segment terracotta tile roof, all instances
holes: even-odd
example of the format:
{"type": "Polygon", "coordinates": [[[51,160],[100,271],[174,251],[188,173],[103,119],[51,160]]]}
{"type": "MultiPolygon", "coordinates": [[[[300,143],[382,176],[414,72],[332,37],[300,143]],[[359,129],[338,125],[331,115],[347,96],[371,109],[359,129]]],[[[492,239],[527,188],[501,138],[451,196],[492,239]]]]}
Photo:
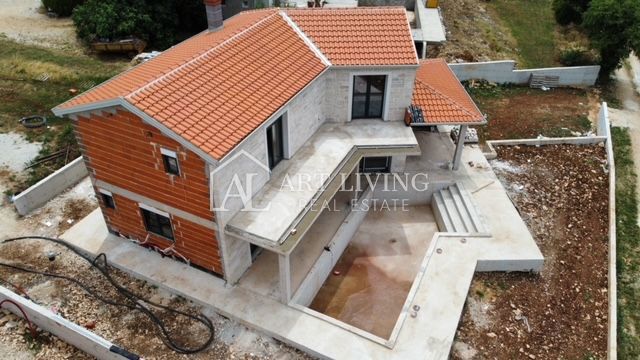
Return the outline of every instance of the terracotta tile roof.
{"type": "Polygon", "coordinates": [[[167,126],[184,138],[218,159],[222,157],[317,76],[327,67],[279,13],[273,13],[240,35],[210,51],[198,59],[134,93],[128,98],[133,105],[167,126]]]}
{"type": "Polygon", "coordinates": [[[265,17],[276,12],[275,8],[242,13],[242,16],[236,16],[225,21],[224,26],[221,30],[214,32],[205,31],[163,52],[151,61],[145,62],[58,106],[57,108],[64,109],[87,104],[109,100],[125,96],[138,89],[148,83],[195,58],[233,36],[246,29],[265,17]]]}
{"type": "Polygon", "coordinates": [[[334,65],[417,65],[418,63],[406,11],[403,7],[363,7],[354,9],[337,8],[293,9],[285,11],[300,28],[316,45],[334,65]]]}
{"type": "Polygon", "coordinates": [[[418,64],[405,11],[401,8],[356,8],[352,9],[315,10],[271,9],[243,12],[225,21],[223,29],[213,32],[203,32],[164,52],[160,55],[58,106],[55,110],[71,113],[84,110],[80,106],[91,105],[110,100],[124,99],[216,159],[220,159],[329,66],[334,65],[414,65],[418,64]]]}
{"type": "Polygon", "coordinates": [[[416,74],[412,103],[422,109],[426,124],[478,124],[486,122],[484,117],[455,75],[443,59],[420,60],[420,66],[416,74]]]}

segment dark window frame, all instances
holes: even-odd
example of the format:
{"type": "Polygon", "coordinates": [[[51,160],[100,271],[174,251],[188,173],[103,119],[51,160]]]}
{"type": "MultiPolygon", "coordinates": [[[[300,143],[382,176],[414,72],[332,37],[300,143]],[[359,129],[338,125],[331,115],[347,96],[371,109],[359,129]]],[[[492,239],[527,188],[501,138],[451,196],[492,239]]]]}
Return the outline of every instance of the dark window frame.
{"type": "Polygon", "coordinates": [[[268,157],[269,169],[272,170],[284,159],[284,143],[285,139],[284,132],[284,115],[281,115],[272,123],[268,126],[266,130],[267,144],[267,149],[268,157]]]}
{"type": "Polygon", "coordinates": [[[377,156],[375,157],[363,157],[360,162],[358,168],[360,173],[390,173],[391,165],[392,160],[390,156],[377,156]],[[385,163],[385,166],[367,166],[367,160],[371,162],[376,161],[380,161],[384,159],[385,163]]]}
{"type": "Polygon", "coordinates": [[[162,156],[164,167],[166,173],[172,175],[180,176],[180,167],[179,162],[177,156],[173,156],[168,154],[163,153],[162,156]]]}
{"type": "Polygon", "coordinates": [[[171,218],[141,207],[140,209],[145,227],[146,231],[175,242],[175,238],[171,218]],[[166,230],[168,225],[168,231],[166,230]]]}
{"type": "Polygon", "coordinates": [[[104,206],[109,209],[116,209],[115,200],[112,194],[104,193],[105,192],[100,192],[104,206]]]}
{"type": "Polygon", "coordinates": [[[383,118],[384,114],[388,75],[354,75],[352,85],[353,87],[351,97],[351,119],[360,119],[383,118]],[[373,85],[376,80],[383,80],[383,90],[379,93],[372,91],[373,85]],[[380,104],[379,112],[374,112],[371,106],[373,98],[379,98],[380,104]],[[358,92],[357,80],[364,79],[366,84],[366,90],[363,92],[358,92]],[[355,105],[360,102],[363,102],[364,109],[362,113],[357,112],[360,107],[355,105]]]}

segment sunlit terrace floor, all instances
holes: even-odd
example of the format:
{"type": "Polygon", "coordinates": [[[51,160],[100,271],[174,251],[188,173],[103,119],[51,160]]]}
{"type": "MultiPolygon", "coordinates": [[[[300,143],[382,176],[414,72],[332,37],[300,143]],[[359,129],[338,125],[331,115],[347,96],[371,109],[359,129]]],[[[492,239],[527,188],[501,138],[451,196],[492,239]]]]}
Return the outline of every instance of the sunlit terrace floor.
{"type": "Polygon", "coordinates": [[[430,205],[409,207],[405,209],[369,211],[358,231],[334,268],[334,274],[329,276],[311,304],[310,308],[385,339],[389,338],[398,319],[413,282],[419,270],[433,236],[438,230],[430,205]]]}

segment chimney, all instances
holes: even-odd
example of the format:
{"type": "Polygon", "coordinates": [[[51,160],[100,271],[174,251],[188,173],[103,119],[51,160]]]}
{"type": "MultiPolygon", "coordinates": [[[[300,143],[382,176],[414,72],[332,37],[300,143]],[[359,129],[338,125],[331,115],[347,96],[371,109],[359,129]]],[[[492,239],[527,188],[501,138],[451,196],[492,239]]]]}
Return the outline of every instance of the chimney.
{"type": "Polygon", "coordinates": [[[208,25],[208,31],[216,31],[223,27],[222,2],[224,0],[203,0],[206,10],[207,19],[208,25]]]}

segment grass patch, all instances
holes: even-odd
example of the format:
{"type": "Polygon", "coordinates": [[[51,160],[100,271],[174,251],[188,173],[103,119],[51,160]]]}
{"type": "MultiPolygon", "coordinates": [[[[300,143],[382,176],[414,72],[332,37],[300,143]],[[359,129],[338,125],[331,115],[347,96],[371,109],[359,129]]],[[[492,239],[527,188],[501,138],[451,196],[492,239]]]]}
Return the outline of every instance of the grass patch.
{"type": "Polygon", "coordinates": [[[640,278],[640,229],[637,224],[638,214],[638,206],[636,189],[637,177],[634,170],[631,141],[628,129],[613,127],[612,132],[613,145],[616,169],[616,196],[617,244],[617,277],[618,315],[618,358],[623,359],[635,359],[640,358],[640,338],[637,333],[640,329],[640,287],[638,282],[640,278]]]}
{"type": "Polygon", "coordinates": [[[20,181],[16,181],[8,193],[18,193],[58,169],[66,163],[79,155],[78,150],[69,120],[55,117],[50,110],[57,105],[71,98],[70,88],[76,89],[81,93],[121,72],[128,63],[122,60],[104,61],[84,55],[70,54],[55,50],[17,43],[0,34],[0,99],[0,132],[5,133],[13,131],[23,133],[28,140],[42,142],[44,147],[39,155],[43,156],[69,148],[69,154],[53,161],[34,166],[20,181]],[[48,123],[46,127],[28,130],[18,123],[19,118],[33,115],[42,115],[47,117],[48,123]]]}
{"type": "Polygon", "coordinates": [[[522,61],[521,68],[529,68],[557,66],[556,55],[555,33],[556,25],[552,7],[552,0],[531,0],[527,1],[515,0],[495,0],[487,3],[488,8],[495,13],[498,17],[511,31],[518,44],[519,54],[522,61]]]}

